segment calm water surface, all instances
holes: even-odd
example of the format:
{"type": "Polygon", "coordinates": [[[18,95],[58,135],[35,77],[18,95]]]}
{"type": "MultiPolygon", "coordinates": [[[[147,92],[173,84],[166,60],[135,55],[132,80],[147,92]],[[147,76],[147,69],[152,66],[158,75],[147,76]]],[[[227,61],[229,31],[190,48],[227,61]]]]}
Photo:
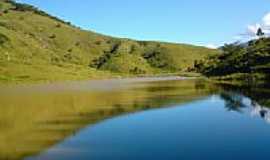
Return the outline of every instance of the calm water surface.
{"type": "Polygon", "coordinates": [[[270,145],[270,89],[268,85],[246,86],[218,85],[196,80],[180,80],[172,79],[158,81],[146,80],[107,81],[97,82],[84,82],[50,85],[23,86],[3,88],[0,92],[0,109],[1,113],[0,122],[0,149],[0,158],[5,159],[50,160],[106,160],[110,159],[114,160],[125,159],[130,160],[145,159],[229,159],[267,159],[270,145]]]}

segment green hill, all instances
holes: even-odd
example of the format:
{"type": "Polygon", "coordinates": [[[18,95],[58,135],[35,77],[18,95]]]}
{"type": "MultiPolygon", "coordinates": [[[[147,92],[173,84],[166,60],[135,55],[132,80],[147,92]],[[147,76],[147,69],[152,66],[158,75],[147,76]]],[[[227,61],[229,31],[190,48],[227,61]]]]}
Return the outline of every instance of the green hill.
{"type": "Polygon", "coordinates": [[[50,15],[32,6],[25,4],[20,4],[10,0],[0,0],[0,82],[12,82],[21,83],[19,82],[70,80],[109,77],[117,75],[138,75],[168,73],[177,73],[186,70],[193,65],[194,60],[199,60],[210,54],[214,54],[218,51],[190,45],[155,42],[138,41],[127,39],[115,38],[92,32],[83,30],[64,21],[50,15]]]}
{"type": "Polygon", "coordinates": [[[226,44],[225,46],[221,47],[222,53],[217,55],[211,56],[206,59],[196,63],[195,68],[200,72],[207,76],[216,78],[224,80],[244,80],[250,82],[257,80],[264,80],[270,79],[270,38],[266,37],[262,37],[259,39],[252,40],[244,44],[235,43],[233,44],[226,44]]]}

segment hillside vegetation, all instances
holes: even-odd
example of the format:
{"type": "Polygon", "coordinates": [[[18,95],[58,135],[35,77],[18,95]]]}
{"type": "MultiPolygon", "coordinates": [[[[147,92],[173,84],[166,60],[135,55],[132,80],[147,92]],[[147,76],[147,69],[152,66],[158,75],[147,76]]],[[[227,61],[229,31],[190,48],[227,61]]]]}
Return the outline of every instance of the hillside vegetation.
{"type": "Polygon", "coordinates": [[[74,26],[70,23],[48,14],[30,5],[17,3],[10,0],[0,0],[0,82],[12,82],[47,81],[83,79],[109,77],[117,75],[144,75],[166,73],[177,73],[182,72],[193,66],[194,60],[200,60],[206,56],[215,54],[218,51],[190,45],[154,42],[138,41],[127,39],[115,38],[95,33],[90,31],[86,31],[74,26]]]}
{"type": "Polygon", "coordinates": [[[244,44],[235,43],[233,44],[228,44],[222,47],[221,46],[222,53],[214,56],[209,56],[207,59],[196,62],[195,66],[196,70],[202,73],[207,76],[212,77],[218,77],[221,79],[242,80],[246,80],[250,81],[258,79],[269,79],[270,75],[270,38],[264,37],[254,40],[252,40],[244,44]]]}

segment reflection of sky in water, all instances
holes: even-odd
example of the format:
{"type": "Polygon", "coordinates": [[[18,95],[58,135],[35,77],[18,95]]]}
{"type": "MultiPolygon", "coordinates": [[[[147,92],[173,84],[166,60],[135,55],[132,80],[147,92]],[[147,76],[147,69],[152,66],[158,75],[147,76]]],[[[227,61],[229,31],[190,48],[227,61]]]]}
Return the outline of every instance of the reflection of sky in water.
{"type": "Polygon", "coordinates": [[[210,99],[210,102],[213,103],[218,103],[219,99],[220,99],[218,95],[212,95],[210,99]]]}
{"type": "Polygon", "coordinates": [[[254,111],[262,107],[254,104],[249,98],[243,97],[230,97],[235,100],[241,100],[241,106],[245,106],[239,112],[231,110],[229,112],[225,106],[227,103],[219,95],[214,95],[205,99],[191,102],[187,104],[176,106],[172,108],[153,110],[125,116],[114,118],[84,129],[73,137],[68,138],[59,144],[38,156],[29,159],[71,160],[75,159],[80,160],[89,159],[94,160],[113,159],[111,160],[122,159],[127,159],[131,160],[140,159],[154,159],[158,160],[171,159],[254,159],[264,159],[268,153],[268,149],[264,147],[270,145],[270,127],[262,119],[257,116],[253,117],[254,111]]]}
{"type": "MultiPolygon", "coordinates": [[[[83,128],[100,122],[113,117],[156,108],[169,107],[178,104],[183,104],[209,95],[208,90],[201,83],[199,87],[196,80],[186,80],[176,81],[176,78],[150,78],[118,80],[109,80],[89,82],[59,83],[55,84],[15,86],[8,86],[0,89],[0,106],[1,115],[0,118],[0,150],[0,159],[22,159],[27,155],[35,155],[46,150],[54,145],[75,134],[83,128]]],[[[67,146],[68,149],[58,149],[54,152],[61,152],[65,154],[84,151],[85,150],[67,146]]]]}
{"type": "Polygon", "coordinates": [[[253,110],[251,111],[251,115],[254,116],[259,116],[265,119],[265,121],[269,123],[270,125],[270,109],[266,107],[262,106],[257,103],[256,102],[253,106],[252,104],[253,110]]]}
{"type": "MultiPolygon", "coordinates": [[[[247,97],[237,94],[239,95],[231,95],[235,97],[238,96],[240,100],[239,103],[241,103],[241,107],[242,106],[239,111],[240,112],[242,113],[251,115],[251,117],[260,117],[264,119],[267,123],[270,123],[270,109],[267,107],[263,106],[259,104],[255,101],[247,97]]],[[[215,95],[214,97],[215,101],[217,98],[215,95]]]]}

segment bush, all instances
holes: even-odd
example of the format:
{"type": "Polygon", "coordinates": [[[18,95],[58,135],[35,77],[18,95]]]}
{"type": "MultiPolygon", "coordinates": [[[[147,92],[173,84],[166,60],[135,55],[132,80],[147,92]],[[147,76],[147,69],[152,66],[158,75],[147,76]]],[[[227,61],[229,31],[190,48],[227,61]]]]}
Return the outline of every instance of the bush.
{"type": "Polygon", "coordinates": [[[57,24],[56,25],[57,28],[61,28],[61,24],[59,23],[57,24]]]}
{"type": "Polygon", "coordinates": [[[94,43],[97,45],[101,45],[102,42],[99,40],[94,43]]]}
{"type": "Polygon", "coordinates": [[[7,26],[7,24],[5,22],[1,21],[0,22],[0,26],[1,26],[6,28],[7,26]]]}
{"type": "Polygon", "coordinates": [[[0,45],[4,44],[5,42],[9,41],[9,38],[3,34],[0,33],[0,45]]]}
{"type": "Polygon", "coordinates": [[[55,36],[57,35],[53,34],[49,36],[49,38],[54,39],[57,37],[55,36]]]}
{"type": "Polygon", "coordinates": [[[76,42],[75,45],[75,46],[79,46],[80,44],[80,42],[76,42]]]}
{"type": "Polygon", "coordinates": [[[128,72],[135,74],[146,74],[146,71],[137,67],[136,67],[132,69],[128,72]]]}

